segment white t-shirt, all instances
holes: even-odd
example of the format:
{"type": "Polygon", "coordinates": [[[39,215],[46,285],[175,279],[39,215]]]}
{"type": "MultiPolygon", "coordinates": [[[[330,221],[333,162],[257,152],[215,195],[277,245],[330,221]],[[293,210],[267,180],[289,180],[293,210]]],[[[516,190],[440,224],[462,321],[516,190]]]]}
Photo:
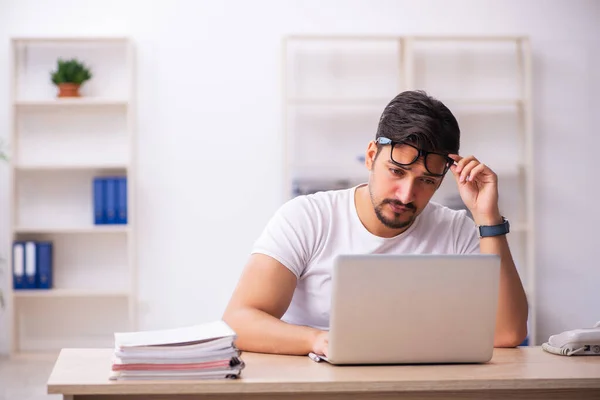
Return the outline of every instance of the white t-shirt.
{"type": "Polygon", "coordinates": [[[268,223],[262,234],[255,243],[252,252],[265,254],[277,260],[295,274],[298,279],[291,303],[282,320],[292,324],[309,326],[324,330],[329,330],[331,288],[331,274],[335,257],[341,254],[466,254],[479,252],[479,239],[476,226],[464,210],[458,211],[430,202],[407,230],[392,238],[378,237],[369,232],[360,221],[355,205],[354,194],[357,186],[349,189],[328,191],[296,197],[282,205],[268,223]]]}

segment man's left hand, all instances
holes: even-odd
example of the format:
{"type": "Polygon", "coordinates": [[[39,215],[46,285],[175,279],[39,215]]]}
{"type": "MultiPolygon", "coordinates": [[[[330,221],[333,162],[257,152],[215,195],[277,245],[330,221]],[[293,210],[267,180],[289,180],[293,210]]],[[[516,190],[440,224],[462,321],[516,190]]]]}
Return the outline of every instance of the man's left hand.
{"type": "Polygon", "coordinates": [[[473,156],[462,157],[458,155],[450,154],[449,157],[453,159],[456,163],[449,168],[457,181],[459,192],[463,201],[471,212],[477,225],[495,225],[501,223],[502,221],[498,205],[498,179],[496,174],[487,166],[479,161],[473,156]]]}

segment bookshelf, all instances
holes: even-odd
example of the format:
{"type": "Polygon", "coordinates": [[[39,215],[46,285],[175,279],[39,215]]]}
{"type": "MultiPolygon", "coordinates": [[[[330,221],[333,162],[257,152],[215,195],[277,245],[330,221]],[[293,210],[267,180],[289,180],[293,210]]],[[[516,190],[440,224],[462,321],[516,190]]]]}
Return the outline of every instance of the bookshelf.
{"type": "Polygon", "coordinates": [[[130,228],[129,226],[109,225],[101,226],[103,225],[92,225],[87,227],[34,227],[15,227],[14,232],[18,234],[36,234],[34,233],[43,234],[83,234],[106,233],[125,233],[129,232],[130,228]]]}
{"type": "Polygon", "coordinates": [[[11,355],[55,352],[63,347],[110,347],[113,342],[112,332],[136,329],[137,272],[135,204],[136,170],[135,119],[135,64],[133,43],[126,37],[33,37],[11,39],[11,103],[10,140],[11,151],[9,176],[11,192],[10,201],[9,292],[6,297],[11,328],[11,355]],[[13,289],[12,274],[12,242],[29,241],[51,241],[53,245],[53,287],[49,289],[13,289]],[[93,177],[115,175],[127,177],[128,224],[123,225],[94,225],[93,177]],[[50,82],[50,71],[55,69],[58,57],[67,58],[76,57],[92,68],[93,78],[82,86],[80,98],[56,98],[57,88],[50,82]]]}
{"type": "Polygon", "coordinates": [[[30,99],[19,100],[15,101],[14,105],[19,108],[32,107],[45,107],[49,108],[70,107],[108,106],[114,106],[127,107],[129,101],[120,99],[100,98],[79,98],[75,99],[69,98],[43,99],[42,100],[30,99]]]}
{"type": "Polygon", "coordinates": [[[129,297],[129,291],[92,290],[68,289],[54,289],[52,290],[21,290],[15,291],[15,297],[20,298],[41,298],[64,297],[80,298],[95,297],[129,297]]]}
{"type": "MultiPolygon", "coordinates": [[[[283,179],[284,199],[319,190],[349,187],[367,181],[368,175],[363,159],[368,142],[374,138],[380,115],[389,101],[403,90],[423,89],[446,104],[456,117],[461,128],[461,155],[473,154],[493,169],[499,177],[500,210],[511,222],[510,246],[529,300],[529,344],[536,344],[536,304],[535,295],[533,134],[531,92],[531,46],[527,36],[372,36],[293,35],[284,38],[282,46],[283,179]]],[[[433,200],[453,208],[464,206],[451,176],[447,176],[433,200]]]]}

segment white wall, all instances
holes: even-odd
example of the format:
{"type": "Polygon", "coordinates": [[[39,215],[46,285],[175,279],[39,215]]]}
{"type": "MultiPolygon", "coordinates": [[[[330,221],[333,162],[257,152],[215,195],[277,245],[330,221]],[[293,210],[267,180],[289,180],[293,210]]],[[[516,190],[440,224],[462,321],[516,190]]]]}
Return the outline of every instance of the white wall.
{"type": "MultiPolygon", "coordinates": [[[[595,202],[600,192],[594,179],[597,166],[600,77],[600,2],[591,0],[565,1],[465,1],[318,0],[308,1],[189,1],[59,0],[52,1],[0,0],[0,60],[7,60],[9,36],[108,34],[131,36],[137,44],[139,111],[139,273],[140,328],[149,329],[211,320],[220,317],[246,259],[251,244],[281,201],[280,47],[282,35],[291,33],[378,34],[523,34],[531,36],[534,53],[534,88],[537,183],[537,207],[536,214],[538,271],[539,339],[566,329],[589,326],[600,319],[600,279],[598,233],[600,218],[595,202]]],[[[0,137],[8,137],[8,63],[0,62],[0,137]]],[[[6,168],[0,167],[0,223],[1,255],[8,250],[6,226],[6,168]]],[[[0,317],[0,352],[8,350],[6,320],[0,317]]],[[[6,286],[6,273],[0,279],[6,286]]]]}

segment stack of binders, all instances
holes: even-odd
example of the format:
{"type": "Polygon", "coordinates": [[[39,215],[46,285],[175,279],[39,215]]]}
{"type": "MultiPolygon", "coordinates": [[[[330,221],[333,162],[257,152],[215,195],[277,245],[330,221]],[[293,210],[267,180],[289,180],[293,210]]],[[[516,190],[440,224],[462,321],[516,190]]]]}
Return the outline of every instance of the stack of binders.
{"type": "Polygon", "coordinates": [[[51,289],[53,284],[53,249],[52,242],[17,241],[13,243],[13,255],[12,259],[13,281],[13,288],[16,290],[31,289],[51,289]]]}
{"type": "Polygon", "coordinates": [[[94,217],[94,224],[99,225],[126,224],[128,220],[127,199],[127,178],[123,176],[118,176],[114,177],[95,177],[93,180],[93,195],[94,217]]]}
{"type": "Polygon", "coordinates": [[[227,379],[239,377],[244,366],[239,350],[235,347],[234,342],[236,334],[224,321],[216,321],[210,323],[182,328],[163,330],[119,333],[115,333],[115,353],[110,375],[110,380],[173,380],[227,379]]]}

